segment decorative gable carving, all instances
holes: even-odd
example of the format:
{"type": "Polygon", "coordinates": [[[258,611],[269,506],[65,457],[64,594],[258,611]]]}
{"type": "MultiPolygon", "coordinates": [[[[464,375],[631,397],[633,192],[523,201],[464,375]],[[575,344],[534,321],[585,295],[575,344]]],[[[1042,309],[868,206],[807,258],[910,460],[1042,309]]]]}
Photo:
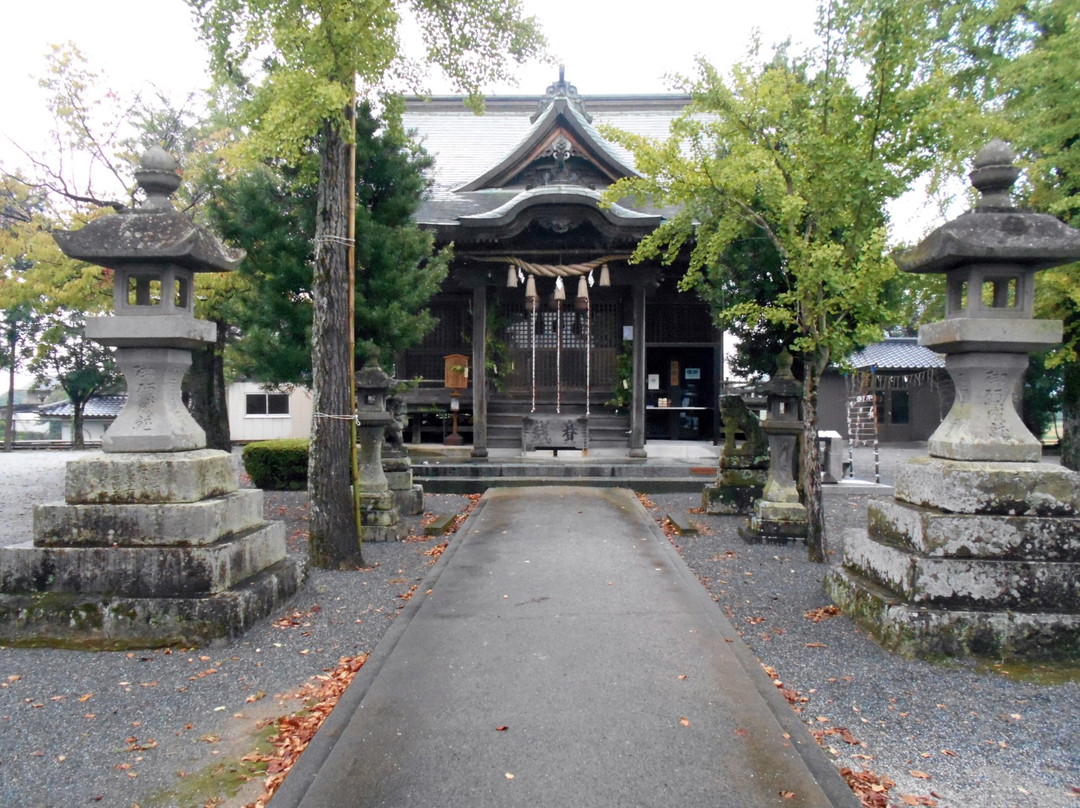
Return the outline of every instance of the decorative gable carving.
{"type": "Polygon", "coordinates": [[[551,99],[526,138],[505,158],[476,179],[456,189],[460,192],[517,188],[525,190],[548,186],[575,186],[591,190],[603,189],[621,177],[634,176],[636,172],[622,161],[589,123],[587,118],[569,98],[560,96],[551,99]]]}

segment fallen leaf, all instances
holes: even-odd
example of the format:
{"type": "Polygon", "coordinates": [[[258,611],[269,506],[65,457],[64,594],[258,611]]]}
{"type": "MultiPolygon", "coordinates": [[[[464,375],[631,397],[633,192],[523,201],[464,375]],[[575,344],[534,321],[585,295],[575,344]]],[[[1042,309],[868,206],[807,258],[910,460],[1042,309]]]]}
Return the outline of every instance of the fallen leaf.
{"type": "Polygon", "coordinates": [[[909,770],[909,774],[914,778],[927,780],[931,779],[931,775],[925,772],[917,770],[909,770]]]}
{"type": "Polygon", "coordinates": [[[792,799],[795,797],[795,793],[791,791],[785,791],[783,790],[778,793],[782,799],[792,799]]]}
{"type": "Polygon", "coordinates": [[[502,725],[495,728],[497,732],[503,732],[507,730],[508,730],[508,726],[504,725],[502,725]]]}
{"type": "Polygon", "coordinates": [[[690,723],[689,719],[685,717],[681,717],[680,720],[680,724],[684,727],[689,727],[690,723]]]}
{"type": "Polygon", "coordinates": [[[804,643],[805,647],[810,648],[826,648],[827,646],[826,644],[818,642],[813,642],[809,643],[804,643]]]}
{"type": "Polygon", "coordinates": [[[514,779],[514,775],[512,773],[506,772],[505,776],[507,780],[512,780],[514,779]]]}
{"type": "Polygon", "coordinates": [[[679,681],[685,680],[689,677],[685,674],[682,674],[677,677],[679,681]]]}
{"type": "Polygon", "coordinates": [[[833,604],[804,612],[804,618],[810,620],[815,623],[821,622],[822,620],[841,615],[840,609],[833,604]]]}
{"type": "Polygon", "coordinates": [[[80,703],[88,701],[89,699],[93,697],[93,693],[89,692],[81,696],[78,700],[80,703]]]}

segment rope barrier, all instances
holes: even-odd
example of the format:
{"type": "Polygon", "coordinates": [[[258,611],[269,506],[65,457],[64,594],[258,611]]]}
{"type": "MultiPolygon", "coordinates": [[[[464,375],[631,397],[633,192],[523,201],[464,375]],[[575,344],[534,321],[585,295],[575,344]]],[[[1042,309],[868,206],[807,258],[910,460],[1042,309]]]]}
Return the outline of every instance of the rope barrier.
{"type": "Polygon", "coordinates": [[[619,254],[606,256],[584,263],[552,265],[528,262],[522,259],[508,256],[492,257],[480,256],[473,260],[510,264],[525,272],[535,276],[548,278],[559,277],[574,277],[586,274],[608,262],[631,259],[631,254],[619,254]]]}
{"type": "Polygon", "coordinates": [[[320,412],[314,412],[313,415],[315,418],[319,418],[331,420],[354,421],[359,427],[361,424],[359,414],[332,414],[320,412]]]}
{"type": "Polygon", "coordinates": [[[316,259],[320,255],[323,244],[331,244],[342,245],[347,247],[355,245],[355,239],[336,235],[324,235],[314,238],[315,255],[316,259]]]}

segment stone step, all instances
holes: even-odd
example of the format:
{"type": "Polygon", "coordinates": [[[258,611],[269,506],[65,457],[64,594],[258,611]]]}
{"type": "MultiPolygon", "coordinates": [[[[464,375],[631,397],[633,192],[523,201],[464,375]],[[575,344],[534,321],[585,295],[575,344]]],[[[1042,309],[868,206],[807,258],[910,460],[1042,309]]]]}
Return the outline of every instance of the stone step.
{"type": "Polygon", "coordinates": [[[927,557],[874,541],[865,530],[851,529],[844,532],[844,567],[859,576],[879,583],[913,606],[926,606],[957,610],[1080,613],[1080,563],[927,557]]]}
{"type": "Polygon", "coordinates": [[[86,547],[39,547],[30,542],[0,548],[0,592],[8,594],[53,593],[116,595],[139,598],[197,597],[225,591],[285,558],[285,531],[283,522],[266,522],[241,534],[204,546],[86,547]]]}
{"type": "Polygon", "coordinates": [[[993,558],[1007,560],[1039,559],[1045,561],[1080,562],[1080,526],[1075,518],[1059,517],[997,516],[974,514],[956,514],[926,509],[891,499],[873,500],[868,507],[868,532],[873,539],[900,549],[932,557],[975,558],[993,558]]]}
{"type": "Polygon", "coordinates": [[[610,487],[628,488],[640,493],[682,493],[691,492],[700,493],[704,479],[691,476],[656,476],[643,474],[635,477],[565,476],[502,476],[480,475],[465,477],[443,476],[424,479],[424,491],[429,494],[464,494],[481,493],[490,488],[505,487],[552,486],[610,487]]]}
{"type": "Polygon", "coordinates": [[[712,481],[715,473],[713,469],[703,464],[701,476],[691,471],[700,467],[680,464],[652,464],[628,462],[618,463],[567,458],[564,462],[551,462],[551,457],[533,462],[524,461],[519,462],[433,463],[413,465],[414,480],[424,482],[425,488],[430,480],[445,477],[472,478],[482,477],[499,478],[530,478],[539,477],[562,478],[607,478],[611,479],[652,477],[694,477],[702,484],[712,481]]]}
{"type": "Polygon", "coordinates": [[[38,546],[138,546],[161,545],[209,545],[228,535],[237,534],[257,526],[263,521],[263,495],[261,490],[245,489],[198,502],[178,504],[81,504],[49,503],[37,506],[34,511],[34,544],[38,546]]]}

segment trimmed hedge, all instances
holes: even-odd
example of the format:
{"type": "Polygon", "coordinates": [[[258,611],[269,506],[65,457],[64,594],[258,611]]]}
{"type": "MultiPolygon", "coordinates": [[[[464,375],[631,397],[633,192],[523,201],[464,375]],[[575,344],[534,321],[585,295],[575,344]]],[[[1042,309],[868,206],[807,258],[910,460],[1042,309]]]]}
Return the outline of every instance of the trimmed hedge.
{"type": "Polygon", "coordinates": [[[307,488],[309,439],[278,439],[247,444],[242,451],[242,458],[245,470],[257,488],[272,490],[303,490],[307,488]]]}

